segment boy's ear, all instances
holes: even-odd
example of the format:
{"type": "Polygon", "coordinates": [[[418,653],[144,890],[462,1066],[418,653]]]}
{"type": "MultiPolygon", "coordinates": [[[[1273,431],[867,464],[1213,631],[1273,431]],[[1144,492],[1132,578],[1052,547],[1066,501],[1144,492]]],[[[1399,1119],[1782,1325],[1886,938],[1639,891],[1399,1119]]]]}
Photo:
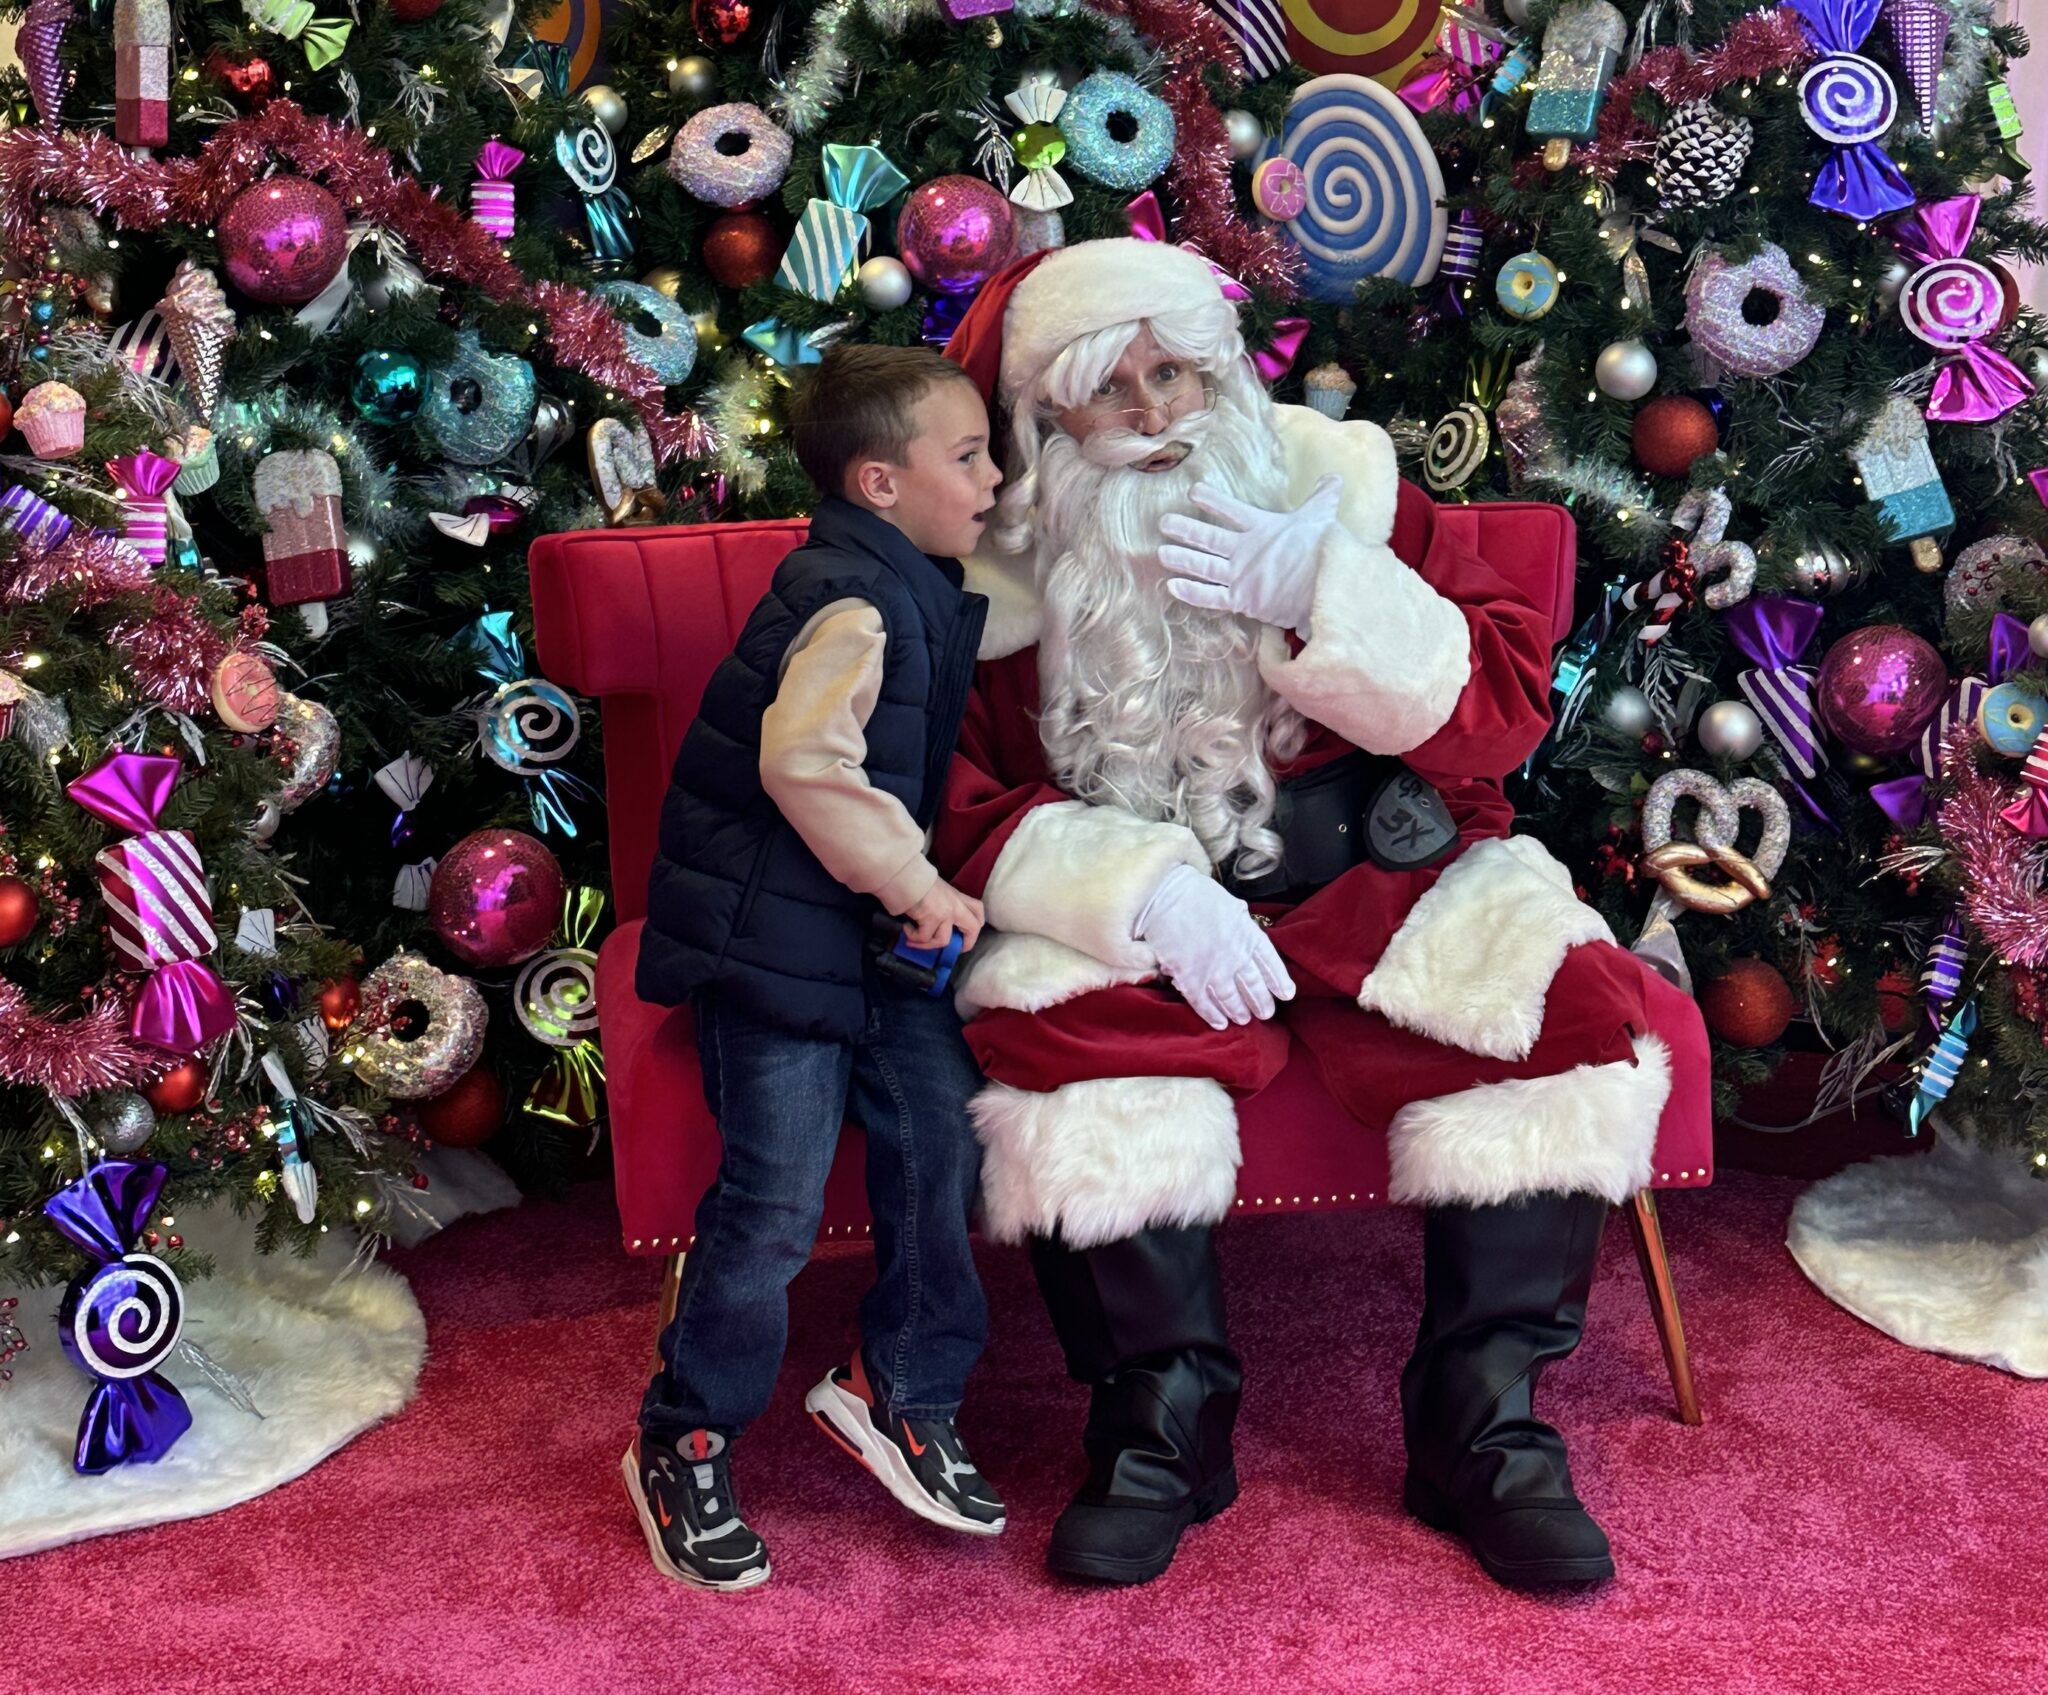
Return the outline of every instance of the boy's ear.
{"type": "Polygon", "coordinates": [[[884,460],[870,459],[855,464],[850,479],[853,491],[862,504],[878,509],[888,509],[897,504],[900,494],[894,467],[884,460]]]}

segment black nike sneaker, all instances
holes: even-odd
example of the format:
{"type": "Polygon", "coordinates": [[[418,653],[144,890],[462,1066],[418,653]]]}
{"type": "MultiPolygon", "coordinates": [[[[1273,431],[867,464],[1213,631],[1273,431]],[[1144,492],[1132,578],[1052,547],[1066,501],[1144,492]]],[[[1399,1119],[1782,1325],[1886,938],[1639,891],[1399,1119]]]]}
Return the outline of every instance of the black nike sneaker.
{"type": "Polygon", "coordinates": [[[838,1366],[806,1395],[805,1407],[828,1436],[876,1476],[896,1499],[924,1519],[945,1528],[981,1535],[996,1535],[1006,1526],[1005,1507],[996,1492],[977,1470],[952,1419],[887,1418],[878,1407],[859,1354],[847,1365],[838,1366]]]}
{"type": "Polygon", "coordinates": [[[699,1429],[676,1444],[641,1433],[623,1455],[621,1471],[657,1570],[692,1587],[718,1591],[739,1591],[767,1582],[771,1572],[768,1551],[759,1536],[744,1522],[732,1488],[728,1444],[721,1434],[699,1429]]]}

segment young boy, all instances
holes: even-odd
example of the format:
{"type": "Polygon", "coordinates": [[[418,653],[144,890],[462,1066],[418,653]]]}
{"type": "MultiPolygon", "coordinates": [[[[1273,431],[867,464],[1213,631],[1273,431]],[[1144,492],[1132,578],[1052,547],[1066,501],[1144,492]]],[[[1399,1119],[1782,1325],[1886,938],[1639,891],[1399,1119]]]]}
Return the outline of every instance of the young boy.
{"type": "Polygon", "coordinates": [[[916,1514],[948,1528],[993,1535],[1005,1526],[1003,1503],[971,1463],[952,1419],[985,1336],[985,1307],[967,1242],[980,1153],[964,1109],[981,1082],[950,1003],[876,972],[871,956],[896,936],[870,920],[897,914],[913,947],[975,942],[982,907],[941,880],[923,849],[958,733],[987,605],[963,586],[958,558],[978,544],[998,483],[984,404],[965,372],[926,349],[850,346],[831,350],[798,396],[791,430],[798,458],[821,493],[807,543],[790,554],[709,686],[682,746],[665,804],[636,984],[643,999],[693,1003],[706,1095],[723,1135],[723,1162],[699,1209],[678,1300],[622,1471],[658,1570],[697,1587],[737,1591],[768,1579],[770,1556],[733,1497],[730,1446],[768,1403],[787,1340],[787,1285],[810,1257],[843,1116],[863,1126],[878,1276],[861,1309],[862,1346],[809,1393],[805,1404],[822,1427],[916,1514]]]}

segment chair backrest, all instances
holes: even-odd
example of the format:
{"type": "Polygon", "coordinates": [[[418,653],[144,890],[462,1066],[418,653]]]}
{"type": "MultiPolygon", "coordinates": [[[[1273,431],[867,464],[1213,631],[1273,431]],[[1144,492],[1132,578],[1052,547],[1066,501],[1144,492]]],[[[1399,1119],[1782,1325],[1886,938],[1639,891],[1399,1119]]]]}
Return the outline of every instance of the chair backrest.
{"type": "MultiPolygon", "coordinates": [[[[777,566],[807,533],[803,519],[573,532],[542,537],[529,552],[539,661],[548,678],[602,703],[614,907],[623,922],[643,915],[663,796],[674,757],[715,665],[728,653],[777,566]]],[[[1572,620],[1575,541],[1573,518],[1561,507],[1532,502],[1441,506],[1437,518],[1493,565],[1551,601],[1555,638],[1565,636],[1572,620]]]]}

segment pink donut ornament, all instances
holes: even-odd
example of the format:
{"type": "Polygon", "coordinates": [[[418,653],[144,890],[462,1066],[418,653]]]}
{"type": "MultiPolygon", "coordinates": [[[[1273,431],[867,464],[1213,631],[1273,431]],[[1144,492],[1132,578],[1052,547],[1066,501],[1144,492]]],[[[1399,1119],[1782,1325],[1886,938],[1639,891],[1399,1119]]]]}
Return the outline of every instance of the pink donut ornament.
{"type": "Polygon", "coordinates": [[[1264,216],[1277,222],[1286,222],[1300,215],[1307,206],[1307,182],[1301,167],[1290,158],[1275,156],[1258,165],[1252,176],[1252,197],[1257,208],[1264,216]]]}
{"type": "Polygon", "coordinates": [[[275,674],[265,660],[248,652],[232,652],[221,660],[210,679],[210,696],[223,726],[233,733],[246,734],[269,728],[277,722],[281,709],[281,693],[275,674]]]}

